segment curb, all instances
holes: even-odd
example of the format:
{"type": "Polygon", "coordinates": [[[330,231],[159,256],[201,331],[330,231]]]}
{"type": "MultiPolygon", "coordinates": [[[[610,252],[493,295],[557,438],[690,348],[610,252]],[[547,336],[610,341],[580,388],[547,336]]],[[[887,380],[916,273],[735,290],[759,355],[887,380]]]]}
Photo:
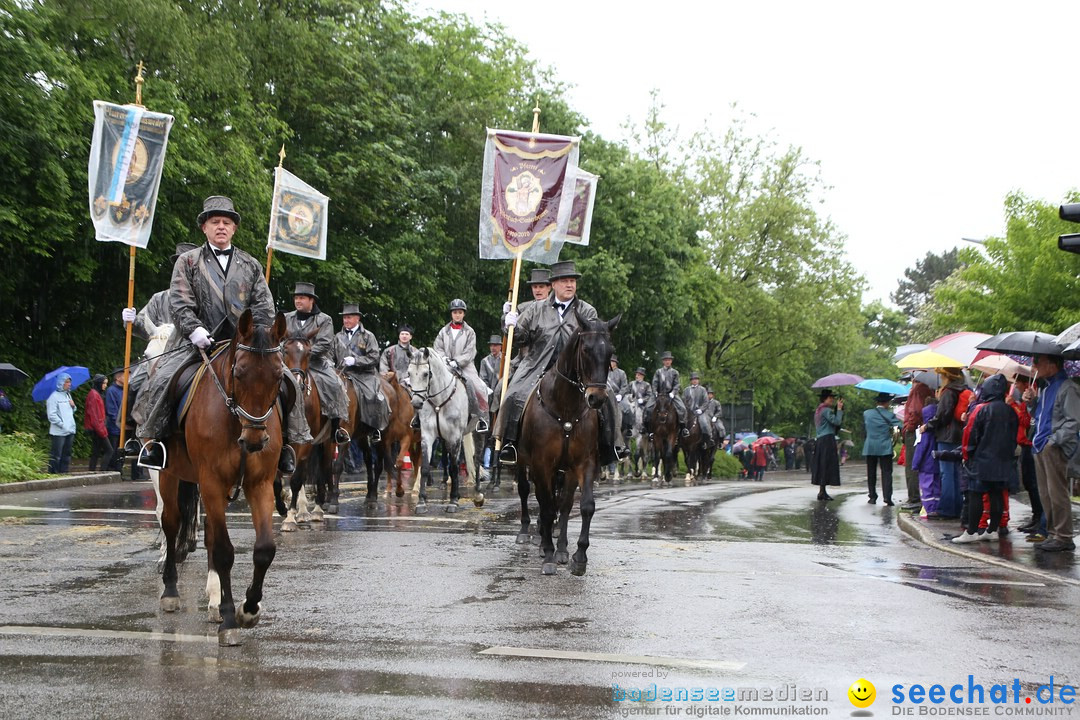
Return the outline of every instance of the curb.
{"type": "Polygon", "coordinates": [[[995,556],[971,551],[963,547],[940,541],[933,530],[912,517],[909,513],[898,513],[898,525],[906,533],[924,544],[939,550],[972,560],[983,562],[988,564],[1034,576],[1044,580],[1076,586],[1080,586],[1080,580],[1064,577],[1008,561],[995,556]]]}
{"type": "Polygon", "coordinates": [[[65,475],[37,480],[0,484],[0,495],[5,494],[50,490],[84,486],[109,484],[121,482],[120,472],[115,471],[96,473],[87,473],[75,475],[65,475]]]}

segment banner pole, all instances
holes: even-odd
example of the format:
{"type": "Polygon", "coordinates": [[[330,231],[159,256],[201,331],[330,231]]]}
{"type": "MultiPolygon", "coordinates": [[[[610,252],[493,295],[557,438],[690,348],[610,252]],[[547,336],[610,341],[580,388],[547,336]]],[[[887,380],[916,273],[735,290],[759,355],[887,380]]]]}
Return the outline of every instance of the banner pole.
{"type": "MultiPolygon", "coordinates": [[[[130,372],[130,361],[133,323],[126,323],[122,399],[119,423],[120,434],[119,439],[119,447],[115,451],[120,451],[125,444],[130,372]]],[[[129,245],[129,266],[127,304],[125,307],[134,307],[134,285],[136,254],[136,245],[129,245]]],[[[142,107],[142,87],[144,82],[143,73],[145,66],[141,59],[137,66],[137,74],[134,80],[136,88],[135,106],[142,107]]]]}
{"type": "MultiPolygon", "coordinates": [[[[515,326],[511,326],[507,328],[506,341],[504,345],[501,369],[501,387],[500,402],[505,400],[509,379],[511,359],[515,326]]],[[[516,312],[518,304],[518,292],[522,258],[522,249],[516,249],[510,279],[510,293],[511,311],[516,312]]],[[[534,134],[539,132],[539,118],[541,110],[537,98],[533,110],[533,116],[532,130],[534,134]]],[[[496,437],[495,447],[496,461],[502,446],[502,437],[496,437]]]]}
{"type": "MultiPolygon", "coordinates": [[[[272,202],[270,225],[270,229],[272,230],[278,206],[277,204],[278,196],[278,185],[280,177],[280,173],[275,170],[275,181],[272,202]]],[[[268,238],[267,249],[267,257],[265,273],[265,281],[269,284],[273,251],[272,238],[268,238]]],[[[283,161],[286,156],[284,144],[282,144],[279,154],[279,164],[277,168],[283,168],[283,161]]]]}

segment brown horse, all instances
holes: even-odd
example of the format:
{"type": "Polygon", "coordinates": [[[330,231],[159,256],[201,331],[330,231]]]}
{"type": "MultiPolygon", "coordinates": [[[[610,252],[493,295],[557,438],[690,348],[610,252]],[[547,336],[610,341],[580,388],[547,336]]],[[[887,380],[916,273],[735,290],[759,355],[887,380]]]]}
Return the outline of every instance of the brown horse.
{"type": "Polygon", "coordinates": [[[661,392],[653,408],[648,427],[651,438],[653,473],[653,487],[660,485],[659,467],[662,460],[665,484],[670,486],[675,467],[675,454],[677,450],[677,437],[678,433],[677,410],[673,401],[667,394],[661,392]]]}
{"type": "Polygon", "coordinates": [[[176,561],[181,514],[178,489],[182,478],[195,481],[199,487],[205,507],[205,541],[209,566],[208,587],[210,620],[219,622],[219,645],[240,645],[239,627],[251,628],[260,620],[263,581],[276,552],[272,524],[274,508],[273,484],[282,442],[281,425],[276,403],[283,372],[280,345],[286,331],[285,317],[279,312],[272,327],[255,326],[249,309],[240,317],[235,335],[224,352],[211,361],[202,382],[194,389],[184,427],[165,441],[171,464],[161,472],[161,492],[164,504],[161,521],[167,544],[163,573],[164,590],[159,603],[165,613],[179,610],[176,561]],[[254,572],[242,607],[236,608],[230,584],[235,551],[228,534],[225,514],[228,503],[235,499],[242,487],[249,506],[256,535],[253,552],[254,572]]]}
{"type": "Polygon", "coordinates": [[[405,457],[408,455],[420,462],[420,443],[419,432],[411,427],[415,411],[408,390],[399,383],[396,373],[388,372],[382,376],[392,391],[387,396],[391,408],[390,423],[386,430],[382,432],[382,438],[379,444],[379,452],[383,467],[387,474],[387,494],[393,489],[397,498],[405,495],[402,474],[405,457]],[[395,445],[399,448],[395,454],[393,449],[395,445]]]}
{"type": "Polygon", "coordinates": [[[600,426],[599,409],[607,400],[607,379],[613,347],[610,336],[621,316],[608,321],[585,319],[578,315],[578,329],[572,334],[551,368],[541,378],[524,412],[518,445],[517,477],[521,509],[521,530],[517,541],[527,543],[529,528],[528,496],[530,480],[534,485],[540,513],[539,526],[543,556],[542,574],[556,574],[556,564],[570,564],[571,574],[582,575],[586,572],[590,525],[595,508],[593,485],[599,474],[598,441],[600,426]],[[577,488],[581,490],[580,506],[581,530],[572,562],[567,549],[567,525],[577,488]],[[559,514],[559,535],[557,552],[553,540],[553,526],[557,510],[559,514]]]}
{"type": "Polygon", "coordinates": [[[706,467],[707,449],[700,422],[699,416],[695,414],[687,430],[689,435],[680,436],[679,441],[687,466],[687,472],[685,478],[685,484],[689,486],[697,483],[699,479],[705,475],[706,467]]]}

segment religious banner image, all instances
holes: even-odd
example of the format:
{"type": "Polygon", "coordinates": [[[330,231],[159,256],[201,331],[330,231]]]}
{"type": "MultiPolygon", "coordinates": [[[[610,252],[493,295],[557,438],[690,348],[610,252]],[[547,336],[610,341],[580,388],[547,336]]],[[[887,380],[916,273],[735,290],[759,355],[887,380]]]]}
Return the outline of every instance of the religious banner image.
{"type": "Polygon", "coordinates": [[[516,132],[489,129],[485,149],[479,236],[479,255],[481,259],[511,259],[520,252],[523,258],[547,264],[556,262],[564,242],[573,202],[579,150],[579,138],[564,136],[516,132]]]}
{"type": "Polygon", "coordinates": [[[579,168],[577,172],[575,193],[566,232],[566,242],[583,245],[588,245],[598,176],[583,170],[579,168]]]}
{"type": "Polygon", "coordinates": [[[88,168],[89,204],[97,241],[120,242],[141,248],[147,247],[152,226],[169,133],[174,118],[170,115],[151,112],[142,107],[117,105],[101,101],[94,101],[95,122],[88,168]]]}
{"type": "Polygon", "coordinates": [[[327,216],[329,198],[280,166],[276,170],[276,176],[269,235],[267,247],[279,251],[325,261],[326,253],[327,216]]]}

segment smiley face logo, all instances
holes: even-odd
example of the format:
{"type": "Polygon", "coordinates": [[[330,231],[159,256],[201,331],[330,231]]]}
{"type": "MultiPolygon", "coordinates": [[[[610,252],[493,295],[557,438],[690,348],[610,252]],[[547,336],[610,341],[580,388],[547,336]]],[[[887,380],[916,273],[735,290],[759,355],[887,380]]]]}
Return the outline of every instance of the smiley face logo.
{"type": "Polygon", "coordinates": [[[876,690],[873,684],[865,679],[861,678],[851,685],[848,690],[848,697],[853,706],[860,708],[867,708],[872,704],[876,698],[876,690]]]}

